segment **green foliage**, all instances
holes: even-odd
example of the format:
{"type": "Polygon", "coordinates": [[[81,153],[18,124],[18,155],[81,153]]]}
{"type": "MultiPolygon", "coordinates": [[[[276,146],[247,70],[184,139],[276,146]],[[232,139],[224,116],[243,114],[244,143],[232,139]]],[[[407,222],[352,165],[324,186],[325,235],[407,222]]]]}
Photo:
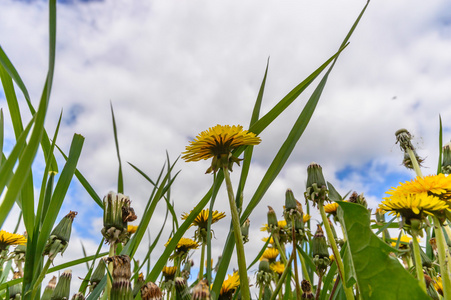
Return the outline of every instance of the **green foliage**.
{"type": "Polygon", "coordinates": [[[417,280],[402,267],[398,260],[389,255],[395,250],[380,240],[371,230],[369,226],[370,222],[370,215],[367,209],[360,205],[351,203],[339,202],[340,207],[338,211],[338,215],[345,230],[346,237],[348,242],[348,255],[347,265],[353,272],[363,299],[410,299],[428,299],[428,297],[421,289],[417,280]]]}

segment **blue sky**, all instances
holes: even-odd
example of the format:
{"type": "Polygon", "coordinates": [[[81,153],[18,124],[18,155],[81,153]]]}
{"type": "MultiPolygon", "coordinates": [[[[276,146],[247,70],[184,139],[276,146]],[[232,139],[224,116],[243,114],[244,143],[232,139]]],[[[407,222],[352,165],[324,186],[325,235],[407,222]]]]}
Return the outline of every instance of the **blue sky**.
{"type": "MultiPolygon", "coordinates": [[[[246,1],[192,2],[135,0],[132,4],[116,0],[102,1],[68,1],[58,6],[57,55],[54,84],[46,127],[52,133],[62,109],[63,119],[58,142],[67,152],[74,132],[86,137],[79,168],[101,197],[116,187],[117,165],[109,103],[114,107],[125,174],[125,193],[130,196],[138,212],[144,206],[151,188],[126,162],[131,162],[155,179],[165,160],[167,150],[172,160],[176,159],[192,137],[216,124],[239,124],[247,126],[268,59],[270,63],[262,110],[262,115],[335,52],[365,3],[359,0],[345,1],[246,1]]],[[[251,234],[258,242],[263,234],[258,229],[266,221],[266,206],[271,205],[281,214],[281,201],[287,188],[291,188],[299,200],[303,198],[307,166],[312,160],[322,165],[326,177],[343,195],[350,190],[364,193],[371,207],[375,208],[386,190],[402,181],[408,180],[415,175],[401,166],[402,155],[394,137],[395,130],[406,128],[414,135],[419,155],[426,158],[423,174],[433,174],[436,169],[438,142],[438,115],[442,116],[445,142],[450,139],[451,93],[451,9],[449,1],[395,1],[382,0],[371,2],[361,22],[333,70],[313,118],[284,169],[251,217],[251,234]]],[[[0,44],[15,65],[30,92],[33,103],[37,103],[43,86],[47,64],[47,10],[45,1],[21,1],[5,0],[0,2],[0,44]]],[[[254,150],[254,162],[243,200],[248,201],[314,88],[310,88],[269,129],[262,133],[262,143],[254,150]]],[[[81,257],[80,237],[88,250],[95,249],[100,238],[101,212],[75,181],[61,212],[76,210],[80,212],[74,223],[74,242],[67,256],[81,257]]],[[[189,211],[205,193],[213,179],[204,172],[209,162],[189,163],[179,161],[175,169],[181,170],[172,194],[178,214],[189,211]]],[[[215,228],[218,246],[213,252],[218,256],[228,224],[227,218],[215,228]]],[[[13,140],[4,96],[0,92],[0,105],[4,109],[8,140],[13,140]]],[[[228,213],[225,191],[218,200],[216,209],[228,213]]],[[[250,255],[262,247],[256,241],[247,245],[250,255]]],[[[155,227],[162,222],[161,214],[155,217],[155,227]]],[[[24,104],[23,111],[25,118],[29,117],[24,104]]],[[[231,178],[238,181],[237,172],[231,178]]]]}

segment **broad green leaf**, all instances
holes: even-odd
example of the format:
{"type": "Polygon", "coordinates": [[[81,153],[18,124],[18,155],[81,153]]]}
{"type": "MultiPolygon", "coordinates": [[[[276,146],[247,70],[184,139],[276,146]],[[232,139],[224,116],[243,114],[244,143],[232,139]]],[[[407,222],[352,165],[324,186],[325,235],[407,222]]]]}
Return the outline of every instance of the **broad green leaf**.
{"type": "Polygon", "coordinates": [[[347,263],[351,263],[354,269],[358,287],[363,299],[392,299],[403,300],[430,299],[419,286],[418,282],[400,263],[397,259],[389,255],[395,250],[383,242],[374,234],[370,228],[370,215],[367,209],[360,205],[352,203],[342,202],[338,202],[340,207],[338,209],[337,214],[343,226],[347,240],[349,260],[347,263]]]}

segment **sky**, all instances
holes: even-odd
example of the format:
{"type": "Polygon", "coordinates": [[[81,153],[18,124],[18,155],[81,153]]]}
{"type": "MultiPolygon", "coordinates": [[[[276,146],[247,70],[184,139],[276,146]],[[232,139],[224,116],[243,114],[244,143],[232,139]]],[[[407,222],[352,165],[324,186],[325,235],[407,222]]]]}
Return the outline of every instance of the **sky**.
{"type": "MultiPolygon", "coordinates": [[[[57,144],[68,152],[73,133],[84,135],[85,141],[78,168],[101,197],[116,189],[118,165],[114,141],[110,105],[114,108],[121,157],[124,165],[125,191],[138,213],[143,208],[153,187],[126,163],[131,162],[155,180],[166,159],[166,152],[173,162],[197,134],[217,124],[239,124],[247,128],[268,59],[269,68],[261,115],[265,114],[292,89],[335,53],[366,2],[361,0],[337,1],[159,1],[137,0],[132,2],[115,0],[95,1],[59,1],[55,75],[46,126],[47,132],[54,132],[61,110],[64,114],[57,144]]],[[[281,219],[285,190],[291,188],[296,198],[303,202],[307,166],[313,161],[321,165],[326,179],[342,194],[352,191],[364,194],[371,208],[375,208],[389,188],[414,177],[414,173],[401,166],[402,154],[395,142],[395,131],[404,127],[412,133],[419,155],[425,158],[423,174],[436,173],[438,151],[439,115],[442,119],[444,142],[451,140],[451,2],[443,0],[424,1],[414,0],[378,0],[371,3],[332,72],[312,119],[284,168],[251,216],[251,242],[246,245],[248,256],[253,258],[263,244],[260,240],[266,234],[259,229],[266,220],[267,205],[272,206],[281,219]]],[[[37,105],[44,84],[47,67],[47,2],[42,0],[26,1],[1,0],[0,8],[0,45],[12,61],[29,90],[33,104],[37,105]]],[[[255,147],[250,176],[244,194],[244,203],[249,200],[316,85],[316,81],[261,135],[262,143],[255,147]]],[[[94,252],[101,238],[102,212],[75,179],[61,211],[62,216],[72,209],[78,212],[67,257],[81,257],[81,240],[90,254],[94,252]]],[[[179,159],[174,170],[181,171],[173,185],[172,198],[178,215],[191,210],[209,189],[213,176],[204,174],[210,162],[186,163],[179,159]]],[[[230,220],[226,190],[221,189],[214,209],[226,212],[227,218],[214,225],[215,236],[213,258],[220,254],[230,220]]],[[[0,105],[4,109],[6,145],[15,143],[3,95],[0,91],[0,105]]],[[[160,204],[149,228],[151,236],[161,227],[165,206],[160,204]]],[[[19,94],[25,119],[29,119],[23,96],[19,94]]],[[[16,208],[8,219],[14,224],[18,214],[16,208]]],[[[235,185],[239,176],[238,167],[231,177],[235,185]]],[[[35,166],[38,174],[43,161],[38,157],[35,166]]],[[[319,220],[318,213],[312,212],[313,220],[319,220]]],[[[162,242],[154,253],[163,250],[162,242]]],[[[138,250],[138,256],[147,250],[138,250]]]]}

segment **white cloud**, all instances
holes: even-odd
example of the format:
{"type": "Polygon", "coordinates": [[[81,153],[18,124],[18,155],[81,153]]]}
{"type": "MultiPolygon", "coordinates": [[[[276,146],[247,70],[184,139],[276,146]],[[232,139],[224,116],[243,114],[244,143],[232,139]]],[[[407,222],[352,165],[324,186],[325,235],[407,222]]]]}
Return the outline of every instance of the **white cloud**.
{"type": "MultiPolygon", "coordinates": [[[[173,161],[196,134],[216,124],[241,124],[247,126],[263,75],[267,58],[271,56],[268,78],[262,108],[262,115],[336,51],[364,4],[360,1],[305,3],[297,1],[275,2],[220,2],[134,1],[133,4],[111,0],[58,6],[57,62],[47,124],[49,134],[54,130],[59,114],[63,108],[63,124],[57,141],[67,153],[74,131],[86,137],[78,168],[101,197],[116,187],[117,165],[110,110],[110,101],[114,108],[125,178],[125,193],[130,196],[139,214],[150,194],[151,186],[126,163],[132,162],[155,180],[166,158],[166,151],[173,161]]],[[[306,177],[306,166],[313,160],[323,165],[326,178],[344,193],[351,189],[366,193],[372,188],[356,173],[340,182],[335,173],[347,166],[357,167],[366,164],[385,167],[384,172],[372,171],[376,181],[390,173],[406,173],[400,166],[401,154],[395,142],[394,132],[401,127],[409,129],[420,143],[419,154],[427,157],[425,173],[434,173],[437,159],[438,115],[442,116],[445,134],[449,134],[451,109],[448,103],[451,92],[449,21],[445,22],[446,0],[425,4],[420,1],[373,1],[369,6],[349,45],[337,62],[312,120],[284,169],[251,217],[252,237],[261,238],[258,229],[266,220],[266,206],[271,205],[281,213],[285,189],[292,188],[297,198],[302,199],[306,177]]],[[[47,65],[47,8],[43,1],[22,2],[6,0],[0,3],[0,43],[22,76],[35,105],[39,99],[47,65]]],[[[249,200],[312,90],[311,86],[286,113],[261,135],[263,142],[254,150],[255,162],[245,192],[245,204],[249,200]]],[[[189,163],[179,161],[174,170],[182,170],[174,184],[172,196],[178,215],[193,208],[210,187],[212,177],[204,174],[209,162],[189,163]]],[[[66,199],[69,210],[96,211],[90,220],[99,227],[97,205],[86,206],[90,200],[86,192],[66,199]]],[[[160,228],[165,205],[161,203],[149,229],[160,228]]],[[[220,190],[216,209],[229,212],[225,190],[220,190]]],[[[228,229],[228,220],[214,228],[220,245],[228,229]]],[[[247,245],[251,258],[261,245],[253,242],[247,245]]],[[[236,168],[231,178],[237,183],[240,168],[236,168]]],[[[378,195],[368,195],[371,204],[376,204],[378,195]]],[[[75,222],[88,220],[80,213],[75,222]]],[[[160,245],[154,253],[163,251],[160,245]]]]}

